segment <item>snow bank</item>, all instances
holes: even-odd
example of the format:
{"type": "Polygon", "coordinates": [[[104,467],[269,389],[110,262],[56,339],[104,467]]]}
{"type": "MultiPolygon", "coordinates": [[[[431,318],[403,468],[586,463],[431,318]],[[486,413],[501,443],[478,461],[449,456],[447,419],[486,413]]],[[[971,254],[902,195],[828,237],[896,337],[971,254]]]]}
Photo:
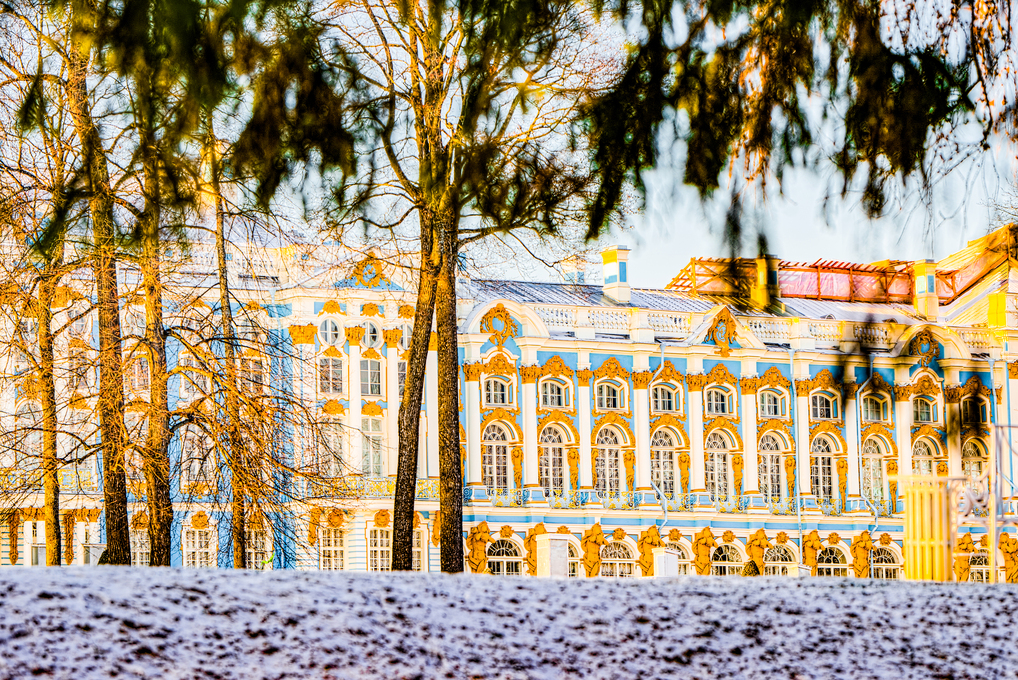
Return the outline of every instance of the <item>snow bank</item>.
{"type": "Polygon", "coordinates": [[[774,678],[1018,678],[1018,652],[1013,633],[1018,607],[1018,588],[1012,586],[946,585],[811,579],[707,578],[560,581],[483,576],[391,575],[292,572],[249,573],[96,567],[55,569],[5,569],[0,572],[0,677],[116,678],[749,678],[767,680],[774,678]]]}

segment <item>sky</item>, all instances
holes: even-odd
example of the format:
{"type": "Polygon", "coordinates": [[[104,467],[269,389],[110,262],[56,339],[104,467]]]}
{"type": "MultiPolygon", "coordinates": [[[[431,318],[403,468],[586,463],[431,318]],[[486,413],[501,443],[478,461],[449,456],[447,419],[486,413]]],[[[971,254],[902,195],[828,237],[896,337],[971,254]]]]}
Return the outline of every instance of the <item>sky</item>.
{"type": "MultiPolygon", "coordinates": [[[[857,193],[831,200],[825,214],[824,199],[829,186],[840,189],[836,179],[822,171],[796,170],[786,176],[782,194],[775,190],[764,201],[749,199],[744,223],[762,229],[768,238],[768,251],[786,260],[810,262],[820,259],[861,262],[895,259],[942,258],[1001,225],[997,204],[1014,200],[1010,192],[1016,185],[1015,147],[1002,144],[973,160],[963,163],[938,183],[933,193],[933,220],[927,219],[931,213],[913,186],[902,188],[882,219],[869,220],[859,205],[857,193]]],[[[636,287],[663,287],[693,257],[717,257],[729,255],[721,234],[729,198],[727,192],[705,207],[691,188],[681,186],[679,170],[663,167],[649,177],[646,207],[632,216],[629,227],[603,239],[605,244],[622,244],[630,246],[629,282],[636,287]]],[[[593,266],[587,272],[596,278],[593,266]]]]}

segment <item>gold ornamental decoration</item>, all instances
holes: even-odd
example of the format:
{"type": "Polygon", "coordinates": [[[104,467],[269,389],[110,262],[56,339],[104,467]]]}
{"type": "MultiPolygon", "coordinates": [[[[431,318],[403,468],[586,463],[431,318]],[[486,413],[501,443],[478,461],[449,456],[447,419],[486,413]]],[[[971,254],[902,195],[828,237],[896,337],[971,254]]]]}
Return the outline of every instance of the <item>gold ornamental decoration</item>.
{"type": "Polygon", "coordinates": [[[743,490],[743,472],[744,466],[743,457],[738,454],[733,454],[731,458],[731,462],[735,484],[735,492],[737,495],[741,495],[743,490]]]}
{"type": "Polygon", "coordinates": [[[483,374],[492,375],[510,376],[516,374],[516,364],[506,354],[500,351],[493,354],[483,366],[483,374]]]}
{"type": "Polygon", "coordinates": [[[759,383],[758,387],[762,389],[765,387],[790,389],[791,385],[791,381],[781,373],[779,369],[772,366],[765,371],[758,379],[759,383]]]}
{"type": "Polygon", "coordinates": [[[503,525],[500,529],[500,538],[505,539],[511,539],[515,533],[512,527],[508,525],[503,525]]]}
{"type": "Polygon", "coordinates": [[[874,547],[870,535],[868,531],[862,531],[852,542],[849,549],[853,560],[852,565],[854,572],[856,578],[868,578],[870,570],[870,555],[874,547]]]}
{"type": "Polygon", "coordinates": [[[360,345],[363,339],[365,332],[365,328],[358,326],[350,327],[345,329],[345,336],[350,345],[360,345]]]}
{"type": "Polygon", "coordinates": [[[708,384],[715,384],[719,385],[724,384],[735,387],[739,381],[723,363],[717,363],[706,376],[708,384]]]}
{"type": "Polygon", "coordinates": [[[513,446],[511,452],[511,458],[513,467],[514,481],[516,489],[523,489],[523,467],[524,455],[523,448],[519,446],[513,446]]]}
{"type": "Polygon", "coordinates": [[[557,534],[570,535],[572,533],[568,527],[564,525],[561,525],[556,531],[557,534]]]}
{"type": "Polygon", "coordinates": [[[864,428],[861,434],[861,439],[864,443],[870,436],[877,436],[885,443],[889,450],[894,456],[898,456],[898,451],[894,436],[891,430],[885,426],[880,424],[875,423],[869,425],[864,428]]]}
{"type": "Polygon", "coordinates": [[[711,551],[719,546],[710,528],[706,527],[696,535],[692,545],[694,558],[693,564],[698,575],[709,575],[711,568],[711,551]]]}
{"type": "Polygon", "coordinates": [[[415,314],[415,307],[411,305],[405,304],[401,304],[398,309],[398,318],[403,319],[410,319],[414,318],[415,314]]]}
{"type": "Polygon", "coordinates": [[[192,527],[197,530],[203,530],[209,527],[209,519],[207,515],[204,511],[198,511],[192,515],[191,522],[192,527]]]}
{"type": "Polygon", "coordinates": [[[833,422],[829,421],[822,421],[816,423],[810,427],[810,443],[814,440],[817,435],[826,434],[833,436],[839,442],[840,448],[840,453],[845,453],[847,450],[847,444],[845,439],[841,432],[840,428],[833,422]]]}
{"type": "Polygon", "coordinates": [[[816,577],[818,569],[817,555],[823,548],[818,530],[814,529],[803,539],[802,554],[803,552],[803,563],[811,568],[811,575],[816,577]]]}
{"type": "Polygon", "coordinates": [[[783,465],[786,472],[787,494],[790,497],[795,497],[795,491],[796,465],[796,459],[794,455],[785,456],[783,465]]]}
{"type": "Polygon", "coordinates": [[[943,445],[945,442],[945,429],[935,428],[929,424],[925,424],[911,432],[911,442],[913,446],[918,439],[922,437],[929,437],[935,439],[943,445]]]}
{"type": "Polygon", "coordinates": [[[668,540],[675,543],[679,542],[683,536],[681,530],[674,528],[669,531],[668,540]]]}
{"type": "Polygon", "coordinates": [[[623,462],[625,469],[627,487],[631,492],[635,487],[635,450],[631,448],[627,448],[622,451],[623,462]]]}
{"type": "Polygon", "coordinates": [[[928,367],[932,361],[936,359],[939,349],[938,344],[929,329],[923,329],[916,334],[909,342],[909,354],[913,356],[918,356],[920,367],[928,367]]]}
{"type": "Polygon", "coordinates": [[[383,414],[383,410],[376,401],[368,401],[363,406],[361,411],[362,415],[369,416],[380,416],[383,414]]]}
{"type": "Polygon", "coordinates": [[[758,391],[760,384],[760,378],[756,377],[744,377],[739,380],[740,388],[743,395],[755,395],[758,391]]]}
{"type": "Polygon", "coordinates": [[[779,545],[786,545],[789,541],[789,537],[787,533],[782,531],[776,535],[775,542],[779,545]]]}
{"type": "Polygon", "coordinates": [[[615,528],[612,534],[612,539],[616,541],[620,541],[625,540],[627,536],[625,531],[620,528],[615,528]]]}
{"type": "MultiPolygon", "coordinates": [[[[502,422],[510,427],[514,434],[515,441],[521,442],[523,439],[523,434],[516,421],[516,414],[513,412],[500,407],[491,410],[482,414],[482,421],[480,431],[483,433],[487,426],[493,422],[498,421],[502,422]]],[[[462,431],[461,433],[461,440],[465,440],[462,431]]]]}
{"type": "Polygon", "coordinates": [[[342,315],[343,313],[341,306],[336,300],[329,300],[324,303],[319,315],[325,314],[338,315],[342,315]]]}
{"type": "Polygon", "coordinates": [[[639,555],[638,563],[642,571],[643,577],[650,577],[654,576],[654,571],[653,548],[664,547],[664,544],[656,523],[640,534],[637,543],[639,555]]]}
{"type": "Polygon", "coordinates": [[[615,379],[623,381],[628,381],[630,374],[620,363],[617,358],[613,356],[604,361],[599,368],[594,371],[594,376],[598,379],[615,379]]]}
{"type": "Polygon", "coordinates": [[[526,558],[528,573],[533,576],[537,576],[536,559],[536,537],[548,533],[543,523],[538,523],[527,532],[524,539],[524,548],[526,552],[526,558]]]}
{"type": "Polygon", "coordinates": [[[362,316],[369,317],[367,316],[376,317],[381,315],[381,311],[379,305],[375,303],[366,303],[362,305],[361,310],[362,316]]]}
{"type": "Polygon", "coordinates": [[[729,357],[735,338],[736,321],[727,307],[722,307],[715,317],[711,326],[707,333],[704,342],[712,342],[716,345],[718,354],[723,357],[729,357]]]}
{"type": "Polygon", "coordinates": [[[592,526],[588,531],[584,533],[581,539],[581,549],[583,553],[583,564],[588,577],[595,577],[600,575],[601,565],[601,560],[600,551],[602,546],[606,544],[607,540],[604,535],[600,524],[599,523],[592,526]]]}
{"type": "Polygon", "coordinates": [[[973,541],[971,532],[959,536],[960,537],[956,544],[954,551],[954,567],[953,567],[957,582],[966,582],[969,580],[971,568],[969,553],[975,552],[977,549],[973,541]]]}
{"type": "Polygon", "coordinates": [[[818,373],[813,379],[806,379],[796,380],[796,390],[802,393],[807,393],[819,389],[841,394],[842,392],[842,385],[835,380],[831,371],[825,368],[818,373]]]}
{"type": "Polygon", "coordinates": [[[734,533],[730,530],[726,530],[722,536],[722,541],[727,544],[735,543],[736,537],[734,533]]]}
{"type": "Polygon", "coordinates": [[[647,389],[653,377],[653,373],[649,371],[633,372],[633,381],[635,389],[647,389]]]}
{"type": "Polygon", "coordinates": [[[343,527],[346,521],[346,514],[341,510],[337,508],[331,508],[326,517],[326,522],[331,529],[338,529],[343,527]]]}
{"type": "Polygon", "coordinates": [[[290,325],[289,331],[293,344],[314,344],[317,327],[313,324],[305,325],[290,325]]]}
{"type": "Polygon", "coordinates": [[[771,432],[777,432],[783,435],[780,439],[784,439],[788,446],[788,450],[794,452],[795,450],[795,441],[791,431],[790,422],[776,418],[763,421],[758,424],[758,450],[760,442],[765,435],[771,432]]]}
{"type": "Polygon", "coordinates": [[[840,536],[835,531],[829,534],[827,541],[829,545],[838,545],[841,540],[840,536]]]}
{"type": "Polygon", "coordinates": [[[532,366],[521,366],[520,371],[521,379],[524,384],[534,384],[541,375],[542,366],[534,365],[532,366]]]}
{"type": "Polygon", "coordinates": [[[845,457],[837,458],[836,469],[838,477],[838,484],[840,499],[840,505],[843,512],[847,510],[847,494],[848,472],[848,463],[845,457]]]}
{"type": "Polygon", "coordinates": [[[576,372],[580,387],[589,387],[592,378],[594,374],[592,370],[588,369],[581,369],[576,372]]]}
{"type": "Polygon", "coordinates": [[[706,441],[707,436],[716,430],[724,430],[733,438],[736,443],[735,450],[741,450],[744,448],[742,439],[739,435],[734,419],[731,420],[723,416],[717,416],[705,424],[704,429],[704,436],[706,441]]]}
{"type": "Polygon", "coordinates": [[[689,485],[690,465],[691,461],[689,453],[686,451],[681,451],[678,455],[678,463],[680,471],[680,488],[682,493],[689,493],[689,485]]]}
{"type": "Polygon", "coordinates": [[[480,331],[488,335],[491,342],[501,349],[508,339],[517,337],[520,329],[517,323],[503,304],[499,303],[485,313],[481,320],[480,331]],[[501,327],[496,327],[495,321],[500,321],[501,327]]]}
{"type": "Polygon", "coordinates": [[[540,434],[548,424],[558,424],[564,426],[567,430],[572,442],[574,443],[579,441],[579,434],[571,418],[560,411],[554,410],[549,410],[539,419],[536,430],[540,434]]]}
{"type": "Polygon", "coordinates": [[[322,352],[322,356],[336,358],[341,358],[344,356],[342,352],[334,346],[329,346],[322,352]]]}
{"type": "Polygon", "coordinates": [[[389,510],[385,509],[381,509],[376,512],[373,519],[374,526],[378,528],[387,528],[391,521],[391,516],[389,510]]]}
{"type": "Polygon", "coordinates": [[[941,393],[941,389],[939,384],[933,381],[929,375],[924,375],[913,385],[912,394],[915,396],[931,396],[935,397],[941,393]]]}
{"type": "Polygon", "coordinates": [[[338,401],[334,399],[327,400],[322,407],[322,412],[331,415],[343,415],[346,411],[345,407],[338,401]]]}
{"type": "Polygon", "coordinates": [[[367,359],[371,359],[381,361],[382,357],[375,348],[369,348],[361,354],[361,358],[367,359]]]}
{"type": "Polygon", "coordinates": [[[403,330],[398,328],[391,329],[383,330],[383,336],[386,346],[390,348],[394,348],[398,346],[403,334],[403,330]]]}
{"type": "Polygon", "coordinates": [[[567,462],[569,469],[571,489],[575,491],[579,489],[579,466],[580,458],[579,449],[575,447],[569,447],[567,450],[567,462]]]}
{"type": "Polygon", "coordinates": [[[687,386],[690,391],[698,392],[702,390],[707,383],[707,376],[700,374],[686,374],[685,379],[687,386]]]}
{"type": "Polygon", "coordinates": [[[659,381],[670,382],[676,384],[681,384],[685,381],[683,374],[679,373],[671,360],[665,360],[654,375],[654,381],[659,381]]]}
{"type": "Polygon", "coordinates": [[[563,359],[558,355],[554,355],[541,367],[540,376],[563,376],[572,378],[575,372],[566,365],[563,359]]]}
{"type": "Polygon", "coordinates": [[[355,265],[353,271],[353,278],[361,285],[368,288],[374,288],[387,281],[382,262],[373,255],[369,256],[355,265]]]}
{"type": "Polygon", "coordinates": [[[650,422],[650,430],[652,439],[655,432],[662,427],[669,427],[678,433],[679,437],[678,445],[682,447],[686,446],[689,441],[681,421],[674,414],[662,414],[650,422]]]}
{"type": "Polygon", "coordinates": [[[479,363],[466,363],[462,365],[466,382],[475,382],[479,380],[483,369],[483,364],[479,363]]]}
{"type": "Polygon", "coordinates": [[[896,401],[908,401],[912,394],[912,385],[895,385],[893,389],[894,393],[894,397],[896,401]]]}
{"type": "Polygon", "coordinates": [[[746,544],[746,552],[750,559],[756,566],[759,574],[764,574],[764,555],[768,549],[773,549],[774,546],[768,541],[765,530],[761,528],[757,530],[754,534],[750,536],[746,544]]]}
{"type": "MultiPolygon", "coordinates": [[[[617,413],[609,412],[597,419],[592,430],[592,434],[597,432],[606,425],[614,425],[623,431],[627,439],[623,447],[632,447],[635,441],[634,435],[627,422],[622,416],[617,413]]],[[[596,441],[596,435],[591,438],[596,441]]]]}

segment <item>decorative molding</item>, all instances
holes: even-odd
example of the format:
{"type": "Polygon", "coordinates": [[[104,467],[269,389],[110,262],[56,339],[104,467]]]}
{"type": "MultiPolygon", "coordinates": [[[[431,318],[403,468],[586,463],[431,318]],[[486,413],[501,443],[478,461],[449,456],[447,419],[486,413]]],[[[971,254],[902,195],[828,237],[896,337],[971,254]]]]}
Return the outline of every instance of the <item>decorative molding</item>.
{"type": "Polygon", "coordinates": [[[707,384],[726,384],[735,387],[738,383],[737,379],[724,364],[719,363],[712,368],[710,372],[706,374],[707,384]]]}
{"type": "Polygon", "coordinates": [[[653,382],[663,381],[670,382],[680,385],[684,382],[684,375],[677,371],[672,361],[667,360],[663,362],[654,375],[653,382]]]}
{"type": "Polygon", "coordinates": [[[383,410],[377,401],[369,401],[364,403],[361,410],[362,415],[367,416],[380,416],[383,414],[383,410]]]}
{"type": "Polygon", "coordinates": [[[403,330],[399,328],[395,328],[389,329],[383,331],[384,342],[388,348],[394,348],[398,346],[403,334],[403,330]]]}
{"type": "Polygon", "coordinates": [[[718,354],[723,357],[728,357],[731,352],[731,346],[735,338],[736,321],[727,307],[722,307],[715,317],[712,324],[705,337],[704,343],[712,342],[716,345],[718,354]]]}
{"type": "Polygon", "coordinates": [[[329,300],[324,303],[319,315],[327,314],[338,315],[342,315],[343,313],[341,306],[336,300],[329,300]]]}
{"type": "Polygon", "coordinates": [[[631,492],[635,489],[635,450],[632,448],[626,448],[622,450],[623,463],[625,468],[627,489],[631,492]]]}
{"type": "Polygon", "coordinates": [[[289,331],[292,343],[296,345],[301,344],[314,344],[317,327],[313,324],[305,325],[293,325],[289,326],[289,331]]]}
{"type": "Polygon", "coordinates": [[[588,531],[584,533],[581,539],[581,548],[583,555],[583,565],[586,571],[587,577],[595,577],[600,575],[601,561],[600,551],[602,546],[606,544],[607,540],[602,530],[600,523],[596,523],[588,531]]]}
{"type": "Polygon", "coordinates": [[[784,388],[787,390],[791,388],[791,381],[781,373],[779,369],[772,366],[759,377],[759,388],[767,387],[776,388],[784,388]]]}
{"type": "Polygon", "coordinates": [[[847,508],[848,464],[847,457],[841,457],[837,459],[835,466],[838,478],[838,483],[841,511],[845,512],[847,508]]]}
{"type": "Polygon", "coordinates": [[[375,514],[373,518],[373,523],[376,528],[385,528],[389,527],[391,520],[390,510],[386,509],[380,509],[375,514]]]}
{"type": "Polygon", "coordinates": [[[381,361],[382,357],[375,348],[369,348],[361,354],[361,358],[366,359],[371,359],[381,361]]]}
{"type": "Polygon", "coordinates": [[[607,378],[616,379],[627,382],[630,377],[630,372],[625,369],[619,362],[616,357],[612,356],[603,362],[599,368],[594,371],[594,375],[598,380],[607,378]]]}
{"type": "Polygon", "coordinates": [[[937,476],[948,476],[948,465],[946,461],[938,461],[936,471],[937,476]]]}
{"type": "Polygon", "coordinates": [[[920,367],[928,367],[932,361],[936,359],[939,351],[939,346],[929,329],[924,329],[917,333],[909,342],[908,350],[910,355],[918,357],[920,367]]]}
{"type": "Polygon", "coordinates": [[[438,337],[437,333],[433,331],[429,337],[429,343],[428,347],[429,351],[437,351],[438,337]]]}
{"type": "Polygon", "coordinates": [[[523,488],[523,468],[524,454],[522,446],[513,446],[510,453],[513,468],[515,488],[518,490],[523,488]]]}
{"type": "Polygon", "coordinates": [[[353,277],[360,285],[370,288],[374,288],[389,280],[385,275],[382,262],[373,255],[368,255],[368,257],[356,264],[353,270],[353,277]]]}
{"type": "Polygon", "coordinates": [[[481,414],[482,416],[482,421],[480,429],[483,438],[483,433],[486,427],[493,422],[500,421],[510,426],[515,436],[515,442],[523,442],[523,434],[516,421],[516,413],[503,408],[497,408],[481,414]]]}
{"type": "Polygon", "coordinates": [[[581,369],[576,372],[580,387],[589,387],[594,374],[590,369],[581,369]]]}
{"type": "MultiPolygon", "coordinates": [[[[607,425],[612,425],[622,429],[627,439],[627,443],[620,445],[620,448],[631,448],[635,446],[635,437],[627,421],[619,413],[610,412],[597,419],[592,429],[591,438],[592,442],[596,442],[596,433],[603,427],[607,425]]],[[[596,448],[596,444],[592,444],[592,448],[596,448]]],[[[596,456],[592,455],[592,460],[596,456]]]]}
{"type": "Polygon", "coordinates": [[[743,395],[755,395],[759,389],[760,381],[759,377],[751,376],[753,377],[746,377],[740,378],[739,383],[740,388],[743,395]]]}
{"type": "Polygon", "coordinates": [[[209,519],[207,514],[203,511],[200,510],[191,516],[191,520],[190,523],[193,528],[197,530],[203,530],[209,527],[209,519]]]}
{"type": "Polygon", "coordinates": [[[866,383],[867,388],[866,391],[867,394],[875,392],[883,393],[884,395],[889,396],[893,394],[893,386],[885,381],[880,373],[876,372],[873,372],[870,378],[866,383]]]}
{"type": "Polygon", "coordinates": [[[693,562],[697,575],[709,575],[711,568],[711,556],[713,549],[717,548],[718,544],[710,527],[704,527],[695,537],[692,545],[693,553],[693,562]]]}
{"type": "Polygon", "coordinates": [[[481,320],[480,331],[489,335],[489,340],[500,348],[504,346],[507,340],[518,336],[520,331],[519,326],[503,304],[499,303],[485,313],[481,320]],[[496,329],[494,323],[497,319],[502,322],[502,328],[496,329]]]}
{"type": "Polygon", "coordinates": [[[897,457],[898,453],[898,449],[893,432],[885,426],[877,423],[873,423],[865,427],[861,433],[861,440],[864,446],[867,439],[872,436],[878,436],[889,445],[888,450],[889,454],[884,454],[897,457]]]}
{"type": "Polygon", "coordinates": [[[474,382],[478,381],[483,369],[483,364],[478,362],[476,363],[464,363],[462,368],[464,373],[465,379],[468,382],[474,381],[474,382]]]}
{"type": "Polygon", "coordinates": [[[637,545],[639,554],[638,563],[641,568],[642,575],[645,577],[650,577],[654,575],[654,568],[653,549],[660,547],[664,547],[665,544],[661,536],[658,528],[656,524],[652,524],[649,528],[638,536],[637,545]]]}
{"type": "Polygon", "coordinates": [[[321,410],[328,415],[344,415],[346,412],[346,408],[338,401],[334,399],[330,399],[324,403],[321,410]]]}
{"type": "Polygon", "coordinates": [[[687,386],[690,391],[702,391],[707,382],[707,376],[700,374],[686,374],[685,379],[687,386]]]}
{"type": "Polygon", "coordinates": [[[789,541],[789,537],[787,533],[783,531],[779,531],[775,538],[775,543],[779,545],[786,545],[789,541]]]}
{"type": "Polygon", "coordinates": [[[742,455],[738,454],[733,454],[730,459],[735,483],[735,491],[736,495],[741,495],[743,492],[743,479],[744,461],[742,455]]]}
{"type": "Polygon", "coordinates": [[[650,371],[643,371],[641,372],[634,372],[632,376],[635,389],[646,389],[655,375],[650,371]]]}
{"type": "MultiPolygon", "coordinates": [[[[716,430],[722,429],[728,432],[732,437],[736,443],[735,451],[742,451],[744,448],[743,442],[739,434],[736,424],[731,420],[723,416],[717,416],[704,425],[704,441],[706,442],[707,437],[716,430]]],[[[709,455],[710,451],[705,448],[705,455],[709,455]]]]}
{"type": "Polygon", "coordinates": [[[941,386],[928,375],[922,375],[919,380],[913,384],[912,393],[913,396],[930,396],[935,397],[941,394],[941,386]]]}
{"type": "Polygon", "coordinates": [[[670,427],[678,432],[680,439],[678,448],[689,448],[689,439],[687,435],[682,422],[675,416],[671,414],[663,414],[650,421],[650,435],[652,440],[655,432],[662,427],[670,427]]]}
{"type": "Polygon", "coordinates": [[[617,528],[613,530],[612,539],[616,541],[622,541],[626,539],[627,535],[625,531],[621,528],[617,528]]]}
{"type": "Polygon", "coordinates": [[[566,376],[570,378],[574,377],[574,371],[566,365],[563,359],[558,355],[553,355],[540,369],[540,376],[566,376]]]}
{"type": "Polygon", "coordinates": [[[343,358],[344,354],[340,350],[334,346],[328,346],[322,353],[323,356],[328,357],[339,358],[343,358]]]}
{"type": "Polygon", "coordinates": [[[544,535],[548,533],[543,523],[539,523],[526,532],[523,543],[526,554],[526,561],[529,575],[536,576],[536,563],[537,559],[536,550],[536,537],[540,535],[544,535]]]}
{"type": "Polygon", "coordinates": [[[1008,370],[1008,374],[1010,379],[1018,379],[1018,361],[1014,361],[1007,364],[1008,370]]]}
{"type": "Polygon", "coordinates": [[[820,389],[831,391],[841,395],[843,391],[843,385],[835,380],[830,370],[825,368],[818,373],[814,378],[796,380],[796,388],[799,393],[807,394],[815,390],[820,389]]]}
{"type": "Polygon", "coordinates": [[[856,578],[869,578],[870,566],[870,555],[874,547],[868,531],[862,531],[852,542],[849,549],[853,559],[852,564],[854,572],[856,578]]]}
{"type": "Polygon", "coordinates": [[[505,539],[511,539],[515,535],[515,531],[513,529],[510,525],[503,525],[500,529],[499,534],[500,538],[505,539]]]}
{"type": "Polygon", "coordinates": [[[859,387],[858,383],[853,382],[849,383],[843,383],[844,396],[846,400],[855,398],[857,394],[859,387]]]}
{"type": "Polygon", "coordinates": [[[403,319],[410,319],[414,318],[415,314],[415,307],[411,305],[407,304],[401,304],[398,309],[398,318],[403,319]]]}
{"type": "Polygon", "coordinates": [[[893,389],[895,401],[909,401],[912,394],[912,385],[895,385],[893,389]]]}
{"type": "Polygon", "coordinates": [[[331,508],[326,516],[326,522],[329,528],[336,529],[342,528],[346,522],[347,517],[344,511],[337,508],[331,508]]]}
{"type": "Polygon", "coordinates": [[[345,329],[345,336],[348,342],[352,345],[360,345],[363,339],[365,332],[365,328],[358,326],[350,327],[345,329]]]}
{"type": "Polygon", "coordinates": [[[533,365],[531,366],[521,366],[520,371],[521,379],[524,384],[534,384],[541,375],[543,369],[538,365],[533,365]]]}
{"type": "Polygon", "coordinates": [[[688,451],[683,450],[678,453],[677,459],[677,463],[679,467],[680,475],[680,489],[682,493],[690,493],[690,478],[689,480],[691,459],[688,451]]]}
{"type": "Polygon", "coordinates": [[[889,499],[892,512],[895,510],[898,495],[897,493],[898,483],[894,479],[897,475],[899,470],[898,461],[895,459],[889,459],[886,464],[889,481],[889,499]]]}
{"type": "Polygon", "coordinates": [[[836,454],[844,455],[847,451],[847,443],[839,427],[834,423],[830,421],[822,421],[816,423],[810,427],[810,450],[812,453],[812,442],[817,435],[823,434],[827,434],[831,435],[837,439],[840,445],[840,449],[836,454]]]}
{"type": "Polygon", "coordinates": [[[539,419],[536,430],[538,438],[545,427],[550,424],[559,424],[566,427],[571,438],[571,444],[578,445],[579,439],[579,433],[571,418],[560,411],[549,411],[544,416],[539,419]]]}
{"type": "Polygon", "coordinates": [[[879,538],[880,545],[884,546],[888,546],[892,544],[892,539],[889,533],[884,532],[879,538]]]}
{"type": "Polygon", "coordinates": [[[482,372],[487,375],[491,375],[514,376],[517,371],[516,364],[504,352],[497,352],[490,357],[489,360],[482,365],[482,372]]]}
{"type": "Polygon", "coordinates": [[[790,497],[795,497],[795,483],[797,463],[796,462],[796,457],[793,453],[792,455],[786,455],[783,464],[786,474],[787,496],[790,497]]]}
{"type": "Polygon", "coordinates": [[[487,570],[487,553],[486,555],[487,544],[493,542],[487,522],[483,521],[469,529],[468,535],[465,540],[467,548],[467,553],[466,560],[472,573],[485,573],[487,570]]]}
{"type": "Polygon", "coordinates": [[[841,541],[840,536],[835,532],[831,532],[828,537],[827,541],[829,545],[838,545],[841,541]]]}
{"type": "Polygon", "coordinates": [[[579,448],[575,447],[566,447],[567,464],[569,468],[570,480],[571,489],[575,492],[579,489],[579,469],[580,457],[579,448]]]}
{"type": "Polygon", "coordinates": [[[788,451],[794,452],[796,448],[796,444],[790,422],[777,418],[760,421],[757,426],[757,442],[759,451],[759,443],[764,435],[770,432],[779,432],[783,434],[789,446],[788,451]]]}
{"type": "Polygon", "coordinates": [[[935,428],[929,424],[925,424],[917,428],[913,428],[911,435],[911,442],[913,446],[920,437],[928,437],[935,438],[942,446],[946,443],[945,434],[945,430],[940,428],[935,428]]]}
{"type": "Polygon", "coordinates": [[[361,312],[362,316],[369,317],[376,317],[381,316],[381,311],[379,305],[375,303],[366,303],[362,305],[361,312]]]}
{"type": "Polygon", "coordinates": [[[731,544],[736,542],[736,537],[734,533],[730,530],[725,530],[722,536],[722,542],[727,544],[731,544]]]}

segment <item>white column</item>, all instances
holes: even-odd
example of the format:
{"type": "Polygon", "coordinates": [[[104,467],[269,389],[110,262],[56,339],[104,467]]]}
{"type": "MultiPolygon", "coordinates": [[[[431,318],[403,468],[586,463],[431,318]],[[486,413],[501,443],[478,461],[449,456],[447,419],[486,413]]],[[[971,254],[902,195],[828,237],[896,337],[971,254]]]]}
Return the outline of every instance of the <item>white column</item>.
{"type": "Polygon", "coordinates": [[[538,367],[521,367],[522,380],[521,399],[523,434],[523,448],[524,452],[523,467],[524,487],[534,490],[539,487],[538,460],[537,403],[536,378],[536,371],[538,367]]]}
{"type": "MultiPolygon", "coordinates": [[[[580,460],[579,465],[579,479],[581,489],[590,490],[593,486],[592,476],[591,427],[591,394],[589,369],[586,369],[587,374],[579,375],[579,386],[577,390],[577,398],[576,402],[578,415],[579,445],[580,460]]],[[[582,369],[578,374],[583,373],[582,369]]]]}
{"type": "Polygon", "coordinates": [[[844,409],[846,428],[847,457],[848,469],[847,487],[848,501],[858,500],[860,493],[860,485],[861,453],[859,447],[860,431],[857,413],[857,384],[846,385],[846,396],[844,409]]]}
{"type": "Polygon", "coordinates": [[[437,335],[432,332],[430,340],[426,366],[425,409],[427,424],[427,476],[437,478],[439,475],[438,454],[439,446],[438,403],[437,354],[437,335]]]}
{"type": "Polygon", "coordinates": [[[687,381],[689,397],[689,411],[688,416],[690,443],[689,451],[690,459],[690,493],[698,493],[702,494],[706,492],[704,449],[704,434],[702,388],[702,376],[687,376],[687,381]]]}
{"type": "Polygon", "coordinates": [[[25,521],[23,524],[23,549],[20,555],[21,564],[24,566],[31,566],[31,551],[33,543],[32,537],[32,533],[34,522],[30,521],[25,521]]]}
{"type": "MultiPolygon", "coordinates": [[[[652,489],[650,482],[650,425],[649,402],[647,385],[651,374],[647,372],[642,374],[634,374],[634,381],[633,402],[635,449],[635,491],[648,491],[652,489]]],[[[646,494],[644,498],[652,504],[655,498],[653,494],[646,494]]]]}
{"type": "Polygon", "coordinates": [[[401,333],[401,329],[385,330],[386,354],[386,449],[387,453],[384,474],[391,476],[396,475],[399,445],[398,436],[398,419],[400,408],[398,377],[398,363],[399,359],[398,344],[401,333]]]}
{"type": "Polygon", "coordinates": [[[758,418],[757,395],[755,390],[747,393],[744,388],[742,395],[743,438],[744,460],[743,494],[759,494],[758,453],[758,418]]]}
{"type": "Polygon", "coordinates": [[[480,485],[482,480],[481,451],[481,430],[479,377],[481,368],[479,364],[464,364],[466,398],[465,411],[466,425],[465,430],[467,438],[466,447],[467,451],[466,480],[466,485],[480,485]]]}
{"type": "MultiPolygon", "coordinates": [[[[911,429],[913,422],[913,411],[909,391],[896,388],[895,415],[895,433],[898,452],[899,475],[912,475],[911,429]]],[[[898,489],[900,497],[902,488],[899,483],[898,489]]]]}
{"type": "Polygon", "coordinates": [[[351,327],[346,329],[346,338],[348,342],[349,372],[349,410],[347,416],[347,427],[346,466],[352,471],[360,472],[362,460],[361,414],[362,404],[360,366],[360,344],[365,330],[361,327],[351,327]]]}
{"type": "Polygon", "coordinates": [[[800,495],[804,497],[812,494],[811,488],[810,461],[811,443],[809,429],[809,394],[801,394],[797,388],[796,397],[796,410],[797,422],[795,423],[797,452],[796,481],[800,495]]]}

